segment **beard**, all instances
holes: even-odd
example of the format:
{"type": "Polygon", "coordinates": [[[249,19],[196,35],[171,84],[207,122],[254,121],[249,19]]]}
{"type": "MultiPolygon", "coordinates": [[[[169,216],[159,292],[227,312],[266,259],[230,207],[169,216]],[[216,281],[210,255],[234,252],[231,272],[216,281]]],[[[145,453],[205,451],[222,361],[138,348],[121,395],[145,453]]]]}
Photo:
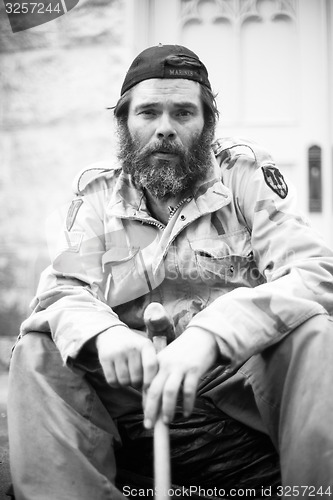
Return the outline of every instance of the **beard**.
{"type": "Polygon", "coordinates": [[[142,147],[131,136],[128,129],[127,123],[124,119],[118,123],[119,148],[118,158],[121,162],[124,172],[129,173],[136,188],[148,190],[155,198],[165,200],[183,194],[199,181],[204,179],[211,167],[211,148],[214,132],[211,128],[205,127],[201,133],[193,137],[190,147],[186,148],[175,141],[160,140],[142,147]],[[151,155],[161,152],[178,156],[170,160],[155,158],[151,155]]]}

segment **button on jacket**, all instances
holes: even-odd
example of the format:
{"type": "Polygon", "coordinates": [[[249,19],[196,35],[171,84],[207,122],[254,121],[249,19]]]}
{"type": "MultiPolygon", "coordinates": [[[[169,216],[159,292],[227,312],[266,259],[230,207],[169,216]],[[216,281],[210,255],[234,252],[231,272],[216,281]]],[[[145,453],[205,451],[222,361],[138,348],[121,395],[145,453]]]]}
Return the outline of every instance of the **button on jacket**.
{"type": "Polygon", "coordinates": [[[188,325],[193,325],[215,334],[227,370],[233,370],[254,354],[277,342],[309,318],[318,314],[331,314],[333,306],[333,253],[310,227],[297,208],[294,189],[284,179],[267,153],[254,144],[224,138],[214,144],[210,170],[205,181],[196,185],[170,217],[166,226],[149,214],[143,192],[133,186],[130,176],[122,171],[121,166],[95,166],[81,173],[76,183],[76,195],[69,208],[52,264],[43,273],[33,305],[34,311],[22,326],[21,335],[30,331],[51,332],[65,363],[72,363],[88,340],[109,328],[122,324],[140,330],[144,330],[143,311],[149,302],[160,301],[174,319],[176,335],[180,335],[188,325]]]}

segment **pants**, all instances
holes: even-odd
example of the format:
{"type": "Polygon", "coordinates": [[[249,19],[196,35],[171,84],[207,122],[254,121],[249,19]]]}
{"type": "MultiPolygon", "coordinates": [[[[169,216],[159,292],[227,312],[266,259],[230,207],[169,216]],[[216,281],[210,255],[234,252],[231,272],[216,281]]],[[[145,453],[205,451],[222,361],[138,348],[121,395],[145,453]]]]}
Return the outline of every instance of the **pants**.
{"type": "MultiPolygon", "coordinates": [[[[16,500],[96,500],[125,499],[115,485],[116,467],[114,449],[120,441],[118,430],[113,421],[141,408],[141,394],[135,389],[112,389],[105,384],[100,376],[91,375],[90,384],[81,370],[70,370],[62,364],[57,348],[47,334],[31,333],[21,339],[15,348],[10,368],[8,407],[10,462],[16,500]]],[[[218,366],[203,379],[198,391],[198,398],[203,397],[234,419],[269,435],[279,453],[283,486],[278,497],[291,497],[289,487],[311,487],[311,498],[323,498],[322,492],[333,486],[333,321],[328,316],[319,315],[310,319],[277,344],[258,355],[252,357],[228,380],[218,366]]]]}

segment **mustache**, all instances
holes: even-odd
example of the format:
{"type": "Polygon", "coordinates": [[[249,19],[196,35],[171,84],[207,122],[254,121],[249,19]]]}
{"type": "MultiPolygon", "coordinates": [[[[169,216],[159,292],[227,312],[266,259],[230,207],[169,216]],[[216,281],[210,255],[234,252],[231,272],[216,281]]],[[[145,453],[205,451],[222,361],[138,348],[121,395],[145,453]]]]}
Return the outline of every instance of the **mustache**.
{"type": "Polygon", "coordinates": [[[137,152],[141,155],[150,155],[156,153],[164,153],[180,155],[184,154],[184,148],[180,145],[176,143],[168,141],[162,140],[163,141],[156,142],[145,146],[137,152]]]}

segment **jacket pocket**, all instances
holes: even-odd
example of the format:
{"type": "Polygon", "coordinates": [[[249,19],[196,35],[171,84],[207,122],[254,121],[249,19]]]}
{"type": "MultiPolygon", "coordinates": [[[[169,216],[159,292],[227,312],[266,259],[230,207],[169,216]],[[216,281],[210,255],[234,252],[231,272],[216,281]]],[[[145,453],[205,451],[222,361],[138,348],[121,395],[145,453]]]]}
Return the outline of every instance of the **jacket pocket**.
{"type": "Polygon", "coordinates": [[[201,279],[205,282],[223,287],[232,287],[245,286],[250,287],[255,286],[262,282],[262,278],[257,268],[254,260],[247,231],[239,231],[229,236],[225,235],[223,239],[202,239],[190,242],[194,256],[198,273],[201,279]]]}

